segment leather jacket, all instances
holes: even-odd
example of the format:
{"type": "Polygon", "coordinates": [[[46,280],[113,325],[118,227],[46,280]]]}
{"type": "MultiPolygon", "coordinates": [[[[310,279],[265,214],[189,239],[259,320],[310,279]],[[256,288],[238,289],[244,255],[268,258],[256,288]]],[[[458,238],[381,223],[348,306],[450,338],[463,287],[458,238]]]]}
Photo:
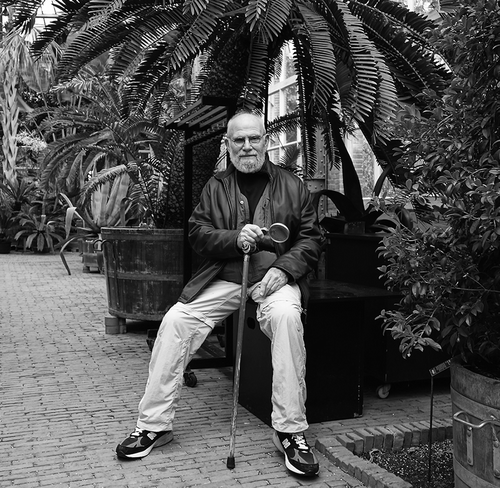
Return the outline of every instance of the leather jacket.
{"type": "MultiPolygon", "coordinates": [[[[184,288],[179,299],[183,303],[188,303],[194,299],[203,288],[215,278],[224,265],[224,260],[238,257],[242,258],[242,253],[235,243],[240,231],[237,227],[236,190],[236,169],[231,163],[226,170],[213,176],[206,185],[202,192],[199,203],[193,212],[189,220],[188,236],[190,245],[204,260],[200,267],[184,288]]],[[[299,285],[302,293],[302,304],[305,309],[309,295],[307,283],[307,275],[316,268],[321,252],[321,234],[318,225],[316,212],[311,202],[310,192],[296,175],[271,163],[267,156],[263,168],[269,176],[270,194],[270,208],[272,222],[284,223],[290,229],[290,238],[283,244],[272,243],[277,258],[272,266],[281,269],[287,273],[290,283],[295,282],[299,285]]]]}

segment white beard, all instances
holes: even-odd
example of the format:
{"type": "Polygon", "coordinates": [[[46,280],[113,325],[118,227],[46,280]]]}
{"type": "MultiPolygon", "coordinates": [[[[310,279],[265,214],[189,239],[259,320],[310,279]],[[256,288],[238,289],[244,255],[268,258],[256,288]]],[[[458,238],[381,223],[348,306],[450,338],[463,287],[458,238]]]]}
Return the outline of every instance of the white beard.
{"type": "Polygon", "coordinates": [[[241,158],[237,156],[230,155],[230,159],[237,170],[243,173],[253,173],[257,172],[261,169],[263,165],[265,160],[265,156],[261,156],[257,155],[252,159],[248,158],[241,158]]]}

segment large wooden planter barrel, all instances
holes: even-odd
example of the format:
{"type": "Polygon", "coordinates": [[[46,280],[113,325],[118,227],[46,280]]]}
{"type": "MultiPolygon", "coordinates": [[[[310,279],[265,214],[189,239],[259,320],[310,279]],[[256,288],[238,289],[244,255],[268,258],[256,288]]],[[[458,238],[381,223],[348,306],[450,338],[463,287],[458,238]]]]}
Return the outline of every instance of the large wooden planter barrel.
{"type": "Polygon", "coordinates": [[[451,394],[453,413],[453,434],[454,456],[455,488],[487,488],[500,487],[500,381],[471,371],[462,365],[458,360],[453,360],[451,367],[451,394]]]}
{"type": "Polygon", "coordinates": [[[111,227],[102,229],[103,249],[109,313],[120,318],[157,321],[161,320],[166,312],[177,300],[182,290],[183,284],[183,231],[178,229],[154,229],[111,227]]]}

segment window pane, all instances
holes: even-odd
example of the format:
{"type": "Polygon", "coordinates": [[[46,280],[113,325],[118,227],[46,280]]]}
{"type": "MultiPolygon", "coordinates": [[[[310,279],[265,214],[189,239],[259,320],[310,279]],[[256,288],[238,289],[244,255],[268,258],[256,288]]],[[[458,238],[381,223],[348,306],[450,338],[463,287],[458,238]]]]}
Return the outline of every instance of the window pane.
{"type": "Polygon", "coordinates": [[[286,113],[290,113],[296,110],[297,106],[297,86],[298,85],[294,84],[287,87],[283,90],[284,92],[286,108],[286,113]]]}
{"type": "Polygon", "coordinates": [[[279,149],[275,149],[273,150],[269,150],[268,153],[270,159],[274,164],[278,164],[279,162],[279,149]]]}
{"type": "Polygon", "coordinates": [[[273,78],[272,82],[274,83],[278,83],[280,81],[281,71],[281,67],[279,64],[279,60],[276,60],[275,63],[275,75],[274,73],[273,78]]]}
{"type": "Polygon", "coordinates": [[[286,143],[294,142],[297,141],[297,130],[295,129],[291,130],[288,130],[286,133],[286,143]]]}
{"type": "Polygon", "coordinates": [[[268,114],[269,120],[273,120],[274,119],[280,115],[280,107],[279,92],[275,92],[275,93],[269,95],[268,102],[268,114]]]}
{"type": "Polygon", "coordinates": [[[284,77],[285,79],[295,75],[295,71],[294,69],[292,52],[293,52],[291,48],[286,48],[284,51],[284,57],[283,55],[284,60],[283,65],[284,63],[284,77]]]}
{"type": "MultiPolygon", "coordinates": [[[[284,93],[286,108],[286,113],[290,113],[296,110],[297,106],[297,85],[293,84],[284,89],[284,93]]],[[[285,138],[285,142],[288,143],[292,142],[297,141],[297,131],[298,130],[295,129],[287,131],[285,138]]]]}

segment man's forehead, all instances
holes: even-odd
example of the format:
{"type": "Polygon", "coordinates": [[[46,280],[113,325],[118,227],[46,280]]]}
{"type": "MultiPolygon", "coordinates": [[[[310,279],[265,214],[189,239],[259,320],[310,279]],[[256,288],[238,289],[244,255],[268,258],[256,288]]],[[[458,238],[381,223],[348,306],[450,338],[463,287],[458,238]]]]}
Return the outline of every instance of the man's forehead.
{"type": "Polygon", "coordinates": [[[228,126],[228,134],[236,131],[253,130],[258,130],[259,132],[264,129],[264,125],[262,120],[259,116],[252,114],[239,114],[229,121],[228,126]]]}

